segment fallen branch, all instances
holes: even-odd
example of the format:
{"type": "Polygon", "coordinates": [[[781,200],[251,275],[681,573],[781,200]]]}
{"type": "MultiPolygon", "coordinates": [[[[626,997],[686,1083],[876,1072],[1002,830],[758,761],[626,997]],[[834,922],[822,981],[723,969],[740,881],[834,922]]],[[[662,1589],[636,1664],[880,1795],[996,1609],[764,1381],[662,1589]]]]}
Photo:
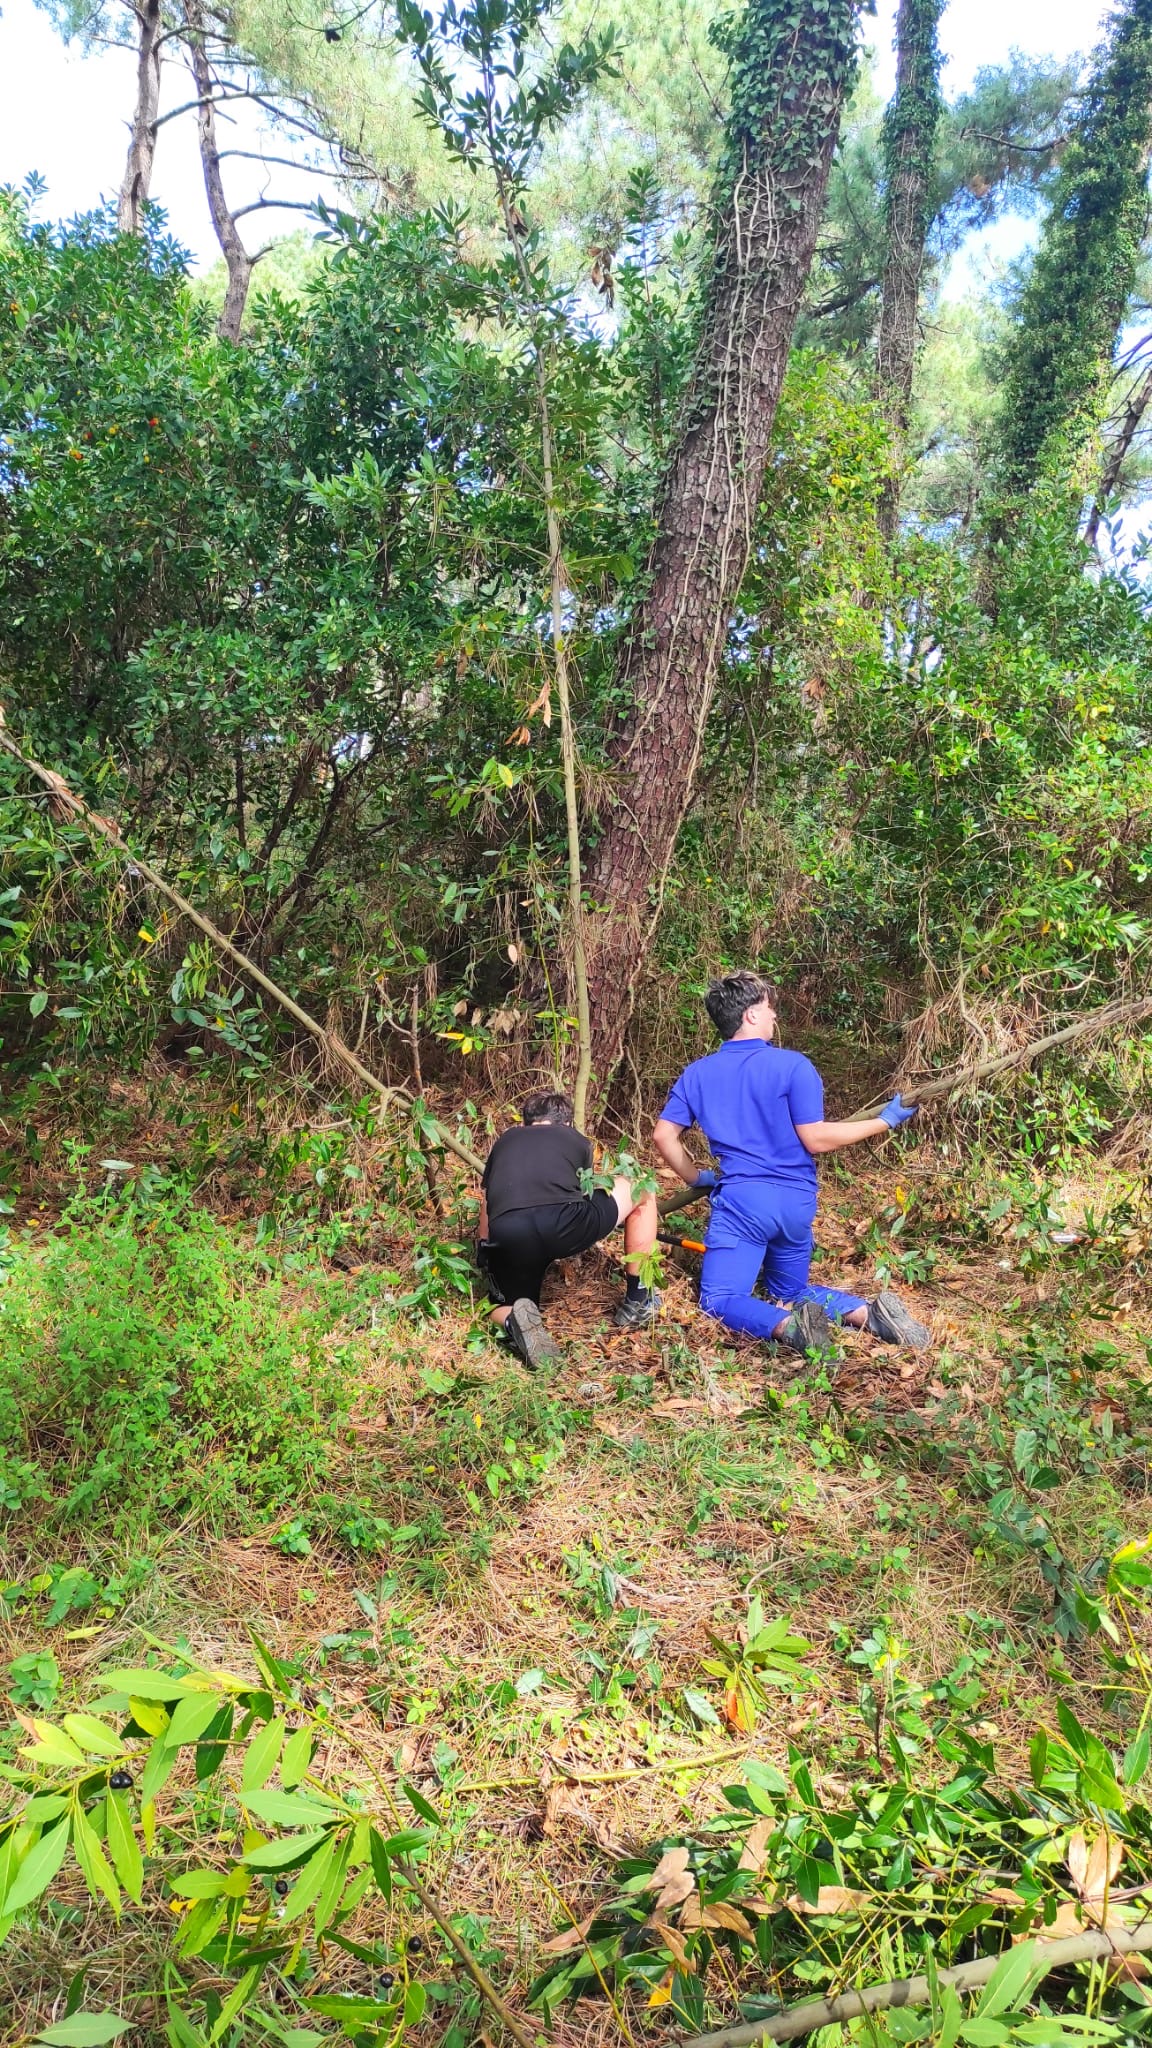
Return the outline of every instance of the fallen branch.
{"type": "MultiPolygon", "coordinates": [[[[891,1981],[826,1999],[808,2000],[768,2019],[746,2023],[695,2036],[681,2037],[680,2048],[751,2048],[751,2043],[787,2041],[803,2037],[825,2026],[839,2024],[881,2009],[930,2004],[931,1991],[925,1975],[891,1981]]],[[[1098,1930],[1062,1940],[1035,1943],[1037,1962],[1043,1961],[1046,1975],[1069,1964],[1152,1951],[1152,1922],[1131,1932],[1121,1928],[1098,1930]]],[[[976,1989],[988,1982],[1003,1959],[999,1954],[937,1972],[939,1988],[950,1986],[959,1993],[976,1989]]]]}
{"type": "MultiPolygon", "coordinates": [[[[389,1086],[377,1077],[337,1035],[320,1024],[138,854],[129,847],[115,822],[89,809],[58,774],[25,755],[0,724],[0,746],[46,786],[55,802],[74,814],[91,834],[101,839],[173,905],[251,980],[275,1001],[337,1061],[378,1097],[385,1110],[398,1102],[412,1107],[415,1100],[406,1088],[389,1086]]],[[[425,1120],[435,1132],[436,1143],[451,1152],[475,1172],[483,1172],[483,1162],[437,1120],[429,1116],[425,1120]]]]}
{"type": "MultiPolygon", "coordinates": [[[[900,1092],[906,1104],[922,1105],[1014,1068],[1026,1065],[1050,1050],[1122,1024],[1130,1024],[1152,1017],[1152,996],[1108,1004],[1056,1032],[1041,1037],[1014,1051],[986,1059],[933,1081],[915,1085],[900,1092]]],[[[860,1121],[871,1117],[887,1098],[879,1097],[873,1104],[852,1113],[848,1121],[860,1121]]]]}

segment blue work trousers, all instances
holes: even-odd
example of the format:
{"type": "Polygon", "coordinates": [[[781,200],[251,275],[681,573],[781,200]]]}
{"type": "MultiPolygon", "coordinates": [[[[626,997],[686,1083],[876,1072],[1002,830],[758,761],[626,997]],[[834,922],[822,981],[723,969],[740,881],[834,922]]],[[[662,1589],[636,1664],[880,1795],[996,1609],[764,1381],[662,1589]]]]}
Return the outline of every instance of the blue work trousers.
{"type": "Polygon", "coordinates": [[[809,1272],[814,1247],[813,1228],[817,1202],[815,1189],[780,1180],[725,1180],[713,1195],[701,1279],[700,1307],[731,1330],[767,1339],[782,1321],[780,1306],[812,1302],[822,1305],[831,1318],[842,1318],[867,1305],[862,1298],[831,1288],[809,1285],[809,1272]],[[759,1282],[772,1301],[758,1300],[753,1292],[759,1282]]]}

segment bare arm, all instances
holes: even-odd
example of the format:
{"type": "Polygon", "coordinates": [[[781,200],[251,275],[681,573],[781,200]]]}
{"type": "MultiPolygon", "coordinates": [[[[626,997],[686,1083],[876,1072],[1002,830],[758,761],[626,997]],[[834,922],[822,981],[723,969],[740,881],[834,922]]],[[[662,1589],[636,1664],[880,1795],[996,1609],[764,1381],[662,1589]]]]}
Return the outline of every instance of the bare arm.
{"type": "Polygon", "coordinates": [[[488,1239],[488,1219],[486,1195],[482,1187],[479,1197],[479,1212],[477,1226],[477,1233],[480,1239],[488,1239]]]}
{"type": "Polygon", "coordinates": [[[680,1126],[669,1120],[662,1118],[656,1124],[653,1134],[653,1145],[660,1158],[689,1186],[694,1186],[703,1169],[687,1152],[682,1143],[682,1135],[686,1127],[680,1126]]]}
{"type": "Polygon", "coordinates": [[[890,1126],[879,1117],[856,1121],[819,1121],[794,1125],[803,1147],[814,1157],[833,1152],[856,1144],[866,1139],[890,1134],[890,1126]]]}

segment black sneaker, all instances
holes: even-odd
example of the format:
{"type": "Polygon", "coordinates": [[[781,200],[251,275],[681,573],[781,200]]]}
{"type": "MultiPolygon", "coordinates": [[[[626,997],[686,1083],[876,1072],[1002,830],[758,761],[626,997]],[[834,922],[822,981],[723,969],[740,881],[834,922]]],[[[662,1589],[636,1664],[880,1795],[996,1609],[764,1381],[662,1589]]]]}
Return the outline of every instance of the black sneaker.
{"type": "Polygon", "coordinates": [[[927,1327],[915,1319],[893,1292],[882,1292],[869,1307],[866,1327],[868,1332],[884,1343],[909,1347],[918,1350],[927,1349],[931,1343],[931,1334],[927,1327]]]}
{"type": "Polygon", "coordinates": [[[534,1370],[557,1363],[561,1357],[560,1350],[548,1332],[538,1307],[529,1298],[520,1298],[515,1303],[503,1326],[507,1340],[528,1369],[534,1370]]]}
{"type": "Polygon", "coordinates": [[[835,1345],[835,1330],[823,1307],[813,1302],[807,1302],[792,1311],[784,1325],[774,1333],[772,1341],[802,1355],[812,1351],[824,1354],[831,1353],[835,1345]]]}
{"type": "Polygon", "coordinates": [[[654,1290],[648,1290],[645,1294],[625,1299],[618,1304],[613,1316],[613,1325],[618,1328],[638,1330],[647,1327],[657,1318],[661,1304],[661,1296],[654,1290]]]}

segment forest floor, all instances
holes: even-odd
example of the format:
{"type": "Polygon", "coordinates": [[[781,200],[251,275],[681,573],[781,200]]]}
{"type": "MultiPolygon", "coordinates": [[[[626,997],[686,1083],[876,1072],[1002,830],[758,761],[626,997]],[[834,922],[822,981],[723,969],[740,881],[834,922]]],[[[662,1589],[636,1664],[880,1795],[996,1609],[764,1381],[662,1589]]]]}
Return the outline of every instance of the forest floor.
{"type": "MultiPolygon", "coordinates": [[[[1144,1236],[1130,1185],[1116,1175],[979,1184],[924,1148],[824,1175],[818,1277],[869,1293],[879,1272],[933,1328],[930,1354],[896,1351],[849,1332],[839,1358],[820,1369],[726,1337],[695,1306],[691,1257],[675,1254],[658,1324],[641,1334],[611,1328],[621,1273],[608,1253],[590,1253],[550,1279],[544,1311],[565,1355],[556,1373],[531,1379],[493,1339],[430,1210],[384,1212],[344,1246],[300,1249],[277,1274],[267,1261],[230,1266],[217,1238],[186,1286],[165,1193],[128,1222],[145,1261],[156,1250],[156,1303],[121,1311],[140,1283],[120,1267],[124,1213],[93,1203],[63,1229],[46,1179],[42,1209],[26,1202],[11,1247],[0,1355],[9,1400],[72,1359],[67,1396],[50,1384],[23,1449],[45,1479],[44,1498],[9,1516],[0,1541],[0,1661],[17,1707],[56,1711],[94,1694],[101,1666],[140,1660],[152,1636],[211,1664],[249,1668],[251,1628],[301,1670],[377,1760],[432,1798],[449,1824],[428,1871],[455,1910],[478,1916],[512,1983],[529,1981],[538,1944],[603,1893],[616,1856],[714,1814],[746,1755],[784,1763],[791,1745],[826,1783],[845,1782],[882,1741],[860,1712],[860,1684],[871,1676],[893,1709],[934,1683],[976,1689],[971,1725],[996,1742],[1000,1770],[1020,1768],[1056,1681],[1090,1726],[1101,1723],[1103,1676],[1096,1647],[1068,1626],[1069,1603],[1101,1558],[1151,1526],[1147,1448],[1152,1420],[1144,1236]],[[203,1317],[211,1369],[193,1431],[77,1509],[76,1480],[107,1412],[93,1395],[91,1447],[60,1441],[49,1418],[78,1399],[70,1317],[107,1330],[102,1381],[148,1377],[152,1340],[177,1317],[182,1357],[203,1317]],[[739,1727],[708,1660],[739,1637],[753,1595],[808,1639],[814,1683],[770,1693],[751,1727],[739,1727]],[[269,1428],[279,1488],[260,1491],[260,1429],[232,1409],[224,1344],[251,1352],[237,1367],[296,1379],[302,1394],[269,1428]],[[177,1274],[179,1311],[163,1293],[177,1274]]],[[[57,2004],[76,1963],[77,1931],[64,1925],[11,1936],[0,1956],[0,2004],[21,2015],[3,2041],[57,2004]]],[[[93,1950],[89,1986],[114,1992],[136,1970],[129,1926],[93,1950]]],[[[573,2006],[560,2031],[589,2042],[617,2027],[605,2000],[573,2006]]],[[[349,1982],[357,1966],[331,1951],[330,1982],[349,1982]]]]}

